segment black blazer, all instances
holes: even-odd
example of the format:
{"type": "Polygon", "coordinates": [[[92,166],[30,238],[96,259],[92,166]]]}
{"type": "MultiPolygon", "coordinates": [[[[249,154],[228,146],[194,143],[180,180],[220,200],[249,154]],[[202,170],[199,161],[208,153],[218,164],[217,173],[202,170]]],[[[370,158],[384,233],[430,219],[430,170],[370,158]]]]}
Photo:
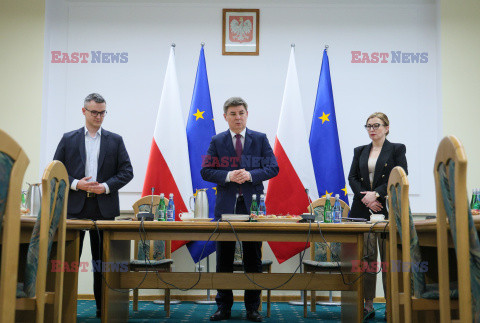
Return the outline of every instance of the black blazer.
{"type": "Polygon", "coordinates": [[[237,194],[240,186],[243,194],[247,211],[249,211],[252,200],[252,194],[257,194],[257,200],[264,189],[263,182],[276,176],[279,172],[279,168],[275,156],[267,138],[266,134],[254,131],[246,128],[244,147],[240,161],[235,161],[236,155],[230,131],[228,130],[213,136],[206,155],[204,158],[201,171],[202,178],[206,181],[212,182],[217,184],[217,194],[215,208],[215,219],[217,220],[225,213],[233,213],[237,194]],[[250,172],[252,178],[252,182],[246,182],[240,185],[233,182],[225,182],[228,172],[240,168],[250,172]]]}
{"type": "MultiPolygon", "coordinates": [[[[105,182],[109,186],[110,193],[98,195],[97,198],[102,218],[107,219],[112,219],[119,214],[119,201],[118,190],[128,183],[133,177],[133,169],[123,141],[122,137],[114,133],[108,131],[102,128],[101,133],[100,151],[98,161],[97,182],[101,183],[105,182]]],[[[54,160],[59,160],[64,164],[68,173],[70,184],[75,179],[80,179],[85,177],[85,163],[86,159],[85,140],[85,127],[64,134],[58,146],[54,156],[54,160]]],[[[74,216],[81,212],[86,198],[86,192],[82,190],[70,190],[68,201],[68,216],[74,216]]]]}
{"type": "Polygon", "coordinates": [[[360,201],[365,195],[359,193],[363,191],[376,191],[380,196],[377,200],[382,204],[383,208],[380,212],[388,218],[388,213],[386,207],[387,185],[389,176],[392,169],[397,166],[401,166],[408,175],[406,155],[406,148],[404,144],[394,143],[385,140],[376,163],[374,177],[372,186],[370,186],[368,167],[368,160],[372,144],[356,147],[354,150],[354,155],[348,178],[350,186],[354,193],[354,197],[349,217],[370,219],[370,210],[360,201]]]}

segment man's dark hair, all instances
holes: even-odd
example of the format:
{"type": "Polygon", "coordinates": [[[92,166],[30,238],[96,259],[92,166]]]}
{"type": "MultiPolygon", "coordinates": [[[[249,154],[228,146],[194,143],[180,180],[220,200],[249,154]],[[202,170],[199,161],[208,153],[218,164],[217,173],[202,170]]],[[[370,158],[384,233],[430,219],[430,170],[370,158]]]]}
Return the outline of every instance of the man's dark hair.
{"type": "Polygon", "coordinates": [[[84,107],[86,107],[89,102],[93,101],[97,103],[106,103],[105,99],[99,94],[97,93],[92,93],[88,95],[87,96],[84,101],[84,107]]]}
{"type": "Polygon", "coordinates": [[[248,107],[247,103],[241,98],[239,97],[232,97],[228,99],[227,99],[223,107],[224,113],[226,114],[229,107],[238,106],[243,105],[246,111],[248,111],[248,107]]]}

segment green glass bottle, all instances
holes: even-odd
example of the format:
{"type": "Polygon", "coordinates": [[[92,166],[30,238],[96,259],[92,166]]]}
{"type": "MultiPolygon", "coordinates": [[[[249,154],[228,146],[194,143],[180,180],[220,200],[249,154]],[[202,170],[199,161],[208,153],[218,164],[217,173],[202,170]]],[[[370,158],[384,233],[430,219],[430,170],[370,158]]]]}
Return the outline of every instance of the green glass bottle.
{"type": "Polygon", "coordinates": [[[21,207],[26,208],[26,191],[23,191],[22,189],[21,198],[21,207]]]}
{"type": "Polygon", "coordinates": [[[332,208],[330,200],[330,194],[326,194],[326,199],[324,207],[324,223],[331,223],[332,221],[332,208]]]}
{"type": "Polygon", "coordinates": [[[470,206],[470,209],[473,210],[476,203],[477,195],[477,191],[478,190],[474,189],[473,190],[470,206]]]}
{"type": "Polygon", "coordinates": [[[160,200],[157,211],[159,216],[158,217],[158,221],[166,221],[166,207],[164,198],[164,193],[161,193],[160,196],[160,200]]]}
{"type": "Polygon", "coordinates": [[[250,211],[250,215],[258,215],[258,207],[256,198],[256,194],[253,194],[252,197],[252,201],[250,211]]]}
{"type": "Polygon", "coordinates": [[[473,208],[471,209],[480,210],[480,189],[477,189],[476,192],[475,203],[473,204],[473,208]]]}

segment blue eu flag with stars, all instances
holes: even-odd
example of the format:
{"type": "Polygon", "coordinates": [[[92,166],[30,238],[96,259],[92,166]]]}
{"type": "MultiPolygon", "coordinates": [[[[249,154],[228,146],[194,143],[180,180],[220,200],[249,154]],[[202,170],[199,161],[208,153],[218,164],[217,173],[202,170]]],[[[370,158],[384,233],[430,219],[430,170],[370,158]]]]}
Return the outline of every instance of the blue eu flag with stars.
{"type": "MultiPolygon", "coordinates": [[[[214,212],[216,189],[215,184],[203,180],[200,173],[202,166],[202,156],[206,155],[211,139],[216,134],[215,129],[206,66],[203,46],[202,45],[198,64],[196,77],[186,129],[189,153],[190,168],[193,190],[195,195],[198,189],[206,189],[209,206],[209,217],[214,219],[214,212]]],[[[215,242],[195,241],[191,241],[186,245],[195,263],[206,257],[215,251],[215,242]]]]}
{"type": "Polygon", "coordinates": [[[330,193],[333,198],[338,193],[340,198],[348,204],[348,199],[341,154],[332,88],[327,50],[324,51],[316,98],[315,106],[313,115],[309,141],[315,176],[318,191],[320,198],[330,193]]]}

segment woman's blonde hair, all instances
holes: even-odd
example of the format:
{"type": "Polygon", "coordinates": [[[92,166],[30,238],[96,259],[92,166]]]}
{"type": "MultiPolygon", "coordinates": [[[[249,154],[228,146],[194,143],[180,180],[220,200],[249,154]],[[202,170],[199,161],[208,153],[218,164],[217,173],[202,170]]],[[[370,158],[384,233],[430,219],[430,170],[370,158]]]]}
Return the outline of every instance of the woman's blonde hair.
{"type": "MultiPolygon", "coordinates": [[[[369,120],[376,117],[377,118],[378,118],[382,121],[384,126],[386,127],[389,126],[389,120],[386,114],[385,114],[381,112],[374,112],[368,117],[366,123],[368,123],[368,119],[369,120]]],[[[386,135],[390,134],[389,133],[389,130],[387,130],[386,135]]]]}

